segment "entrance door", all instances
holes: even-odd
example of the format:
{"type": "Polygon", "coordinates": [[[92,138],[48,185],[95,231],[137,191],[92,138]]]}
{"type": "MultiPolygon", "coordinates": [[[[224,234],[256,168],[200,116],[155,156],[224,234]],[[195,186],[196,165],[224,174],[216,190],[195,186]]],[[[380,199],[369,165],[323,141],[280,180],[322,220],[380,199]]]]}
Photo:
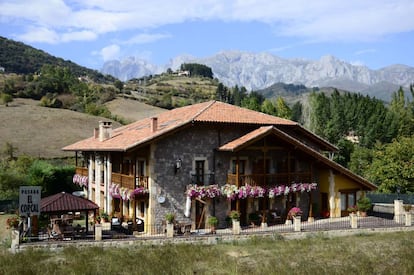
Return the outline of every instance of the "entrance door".
{"type": "Polygon", "coordinates": [[[195,204],[196,220],[196,227],[197,229],[201,229],[205,228],[205,217],[206,205],[203,203],[197,200],[195,200],[195,204]]]}

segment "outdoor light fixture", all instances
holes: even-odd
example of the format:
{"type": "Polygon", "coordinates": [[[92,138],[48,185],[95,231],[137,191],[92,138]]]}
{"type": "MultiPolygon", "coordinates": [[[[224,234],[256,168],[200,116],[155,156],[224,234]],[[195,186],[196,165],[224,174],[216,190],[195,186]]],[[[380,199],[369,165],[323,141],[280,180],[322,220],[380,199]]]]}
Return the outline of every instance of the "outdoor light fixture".
{"type": "Polygon", "coordinates": [[[175,167],[175,173],[177,173],[177,171],[181,168],[182,164],[182,160],[179,158],[178,158],[175,163],[174,169],[175,167]]]}

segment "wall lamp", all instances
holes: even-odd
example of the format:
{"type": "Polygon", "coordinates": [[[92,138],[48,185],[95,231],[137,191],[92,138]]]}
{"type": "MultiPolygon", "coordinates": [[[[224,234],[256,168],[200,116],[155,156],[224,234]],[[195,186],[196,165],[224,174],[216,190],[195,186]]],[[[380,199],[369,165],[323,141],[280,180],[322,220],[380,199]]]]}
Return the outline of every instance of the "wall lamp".
{"type": "Polygon", "coordinates": [[[177,173],[177,172],[182,166],[182,160],[179,158],[178,158],[175,163],[174,167],[175,169],[175,173],[177,173]]]}

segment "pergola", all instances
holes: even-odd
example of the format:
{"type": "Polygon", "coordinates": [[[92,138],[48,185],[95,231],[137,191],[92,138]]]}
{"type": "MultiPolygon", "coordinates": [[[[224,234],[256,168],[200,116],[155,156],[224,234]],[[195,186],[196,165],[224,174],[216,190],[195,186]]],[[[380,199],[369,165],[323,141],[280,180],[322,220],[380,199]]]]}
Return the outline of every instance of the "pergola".
{"type": "Polygon", "coordinates": [[[40,213],[46,213],[50,215],[59,215],[66,214],[69,212],[86,212],[86,226],[88,223],[88,212],[93,211],[95,218],[96,213],[99,208],[99,206],[93,202],[87,199],[73,195],[69,193],[61,192],[41,199],[40,206],[40,213]]]}

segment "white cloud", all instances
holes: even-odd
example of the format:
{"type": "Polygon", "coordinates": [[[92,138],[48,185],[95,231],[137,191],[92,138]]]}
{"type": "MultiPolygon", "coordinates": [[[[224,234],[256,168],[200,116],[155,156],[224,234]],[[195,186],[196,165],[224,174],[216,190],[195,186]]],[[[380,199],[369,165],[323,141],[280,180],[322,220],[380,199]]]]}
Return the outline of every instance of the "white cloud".
{"type": "MultiPolygon", "coordinates": [[[[67,36],[63,35],[56,41],[52,33],[72,33],[80,39],[90,40],[93,36],[113,32],[121,32],[125,30],[133,30],[143,32],[155,27],[195,20],[248,21],[255,21],[267,23],[273,27],[279,35],[329,41],[336,40],[371,40],[395,33],[414,31],[414,20],[410,20],[414,13],[414,1],[410,0],[347,0],[316,0],[312,1],[306,0],[234,0],[230,1],[214,0],[197,1],[179,0],[172,1],[166,0],[141,1],[127,0],[120,1],[102,0],[90,0],[86,1],[76,0],[67,1],[59,0],[2,0],[0,4],[0,16],[4,22],[8,20],[11,24],[24,25],[29,25],[50,30],[52,36],[44,41],[64,42],[67,36]]],[[[162,39],[143,35],[138,39],[162,39]]]]}
{"type": "Polygon", "coordinates": [[[93,40],[97,38],[97,35],[94,33],[90,31],[88,31],[84,30],[86,31],[82,31],[66,33],[62,34],[61,39],[62,42],[81,41],[88,41],[93,40]]]}
{"type": "Polygon", "coordinates": [[[119,59],[120,55],[120,48],[118,45],[114,44],[113,44],[106,47],[102,48],[99,54],[105,62],[106,61],[118,59],[119,59]]]}
{"type": "Polygon", "coordinates": [[[154,33],[156,34],[142,33],[144,34],[139,34],[121,43],[126,44],[145,44],[157,41],[163,39],[169,38],[172,36],[168,34],[164,34],[154,33]]]}
{"type": "Polygon", "coordinates": [[[60,41],[59,36],[55,31],[42,27],[28,27],[27,32],[19,35],[16,37],[20,40],[30,42],[40,42],[52,44],[56,44],[60,41]]]}

